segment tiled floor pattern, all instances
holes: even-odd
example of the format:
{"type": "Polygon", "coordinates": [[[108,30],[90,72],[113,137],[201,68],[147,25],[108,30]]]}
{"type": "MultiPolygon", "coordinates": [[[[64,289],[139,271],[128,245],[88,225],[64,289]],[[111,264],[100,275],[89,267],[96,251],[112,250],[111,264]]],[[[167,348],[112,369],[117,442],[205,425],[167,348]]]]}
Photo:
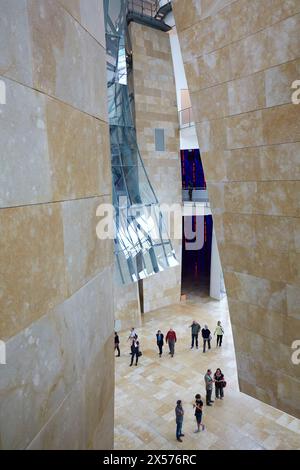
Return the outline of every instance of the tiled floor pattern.
{"type": "Polygon", "coordinates": [[[146,449],[150,450],[195,449],[300,449],[300,420],[286,414],[240,392],[238,387],[233,343],[226,298],[220,302],[190,294],[186,302],[154,311],[145,315],[142,326],[138,332],[143,354],[137,367],[129,367],[130,357],[127,331],[120,333],[121,347],[121,357],[116,359],[115,449],[146,449]],[[203,421],[206,426],[206,431],[195,434],[195,424],[192,405],[194,395],[199,392],[204,398],[205,392],[203,377],[208,367],[215,371],[217,367],[221,367],[227,381],[224,401],[216,400],[213,407],[204,407],[203,421]],[[221,349],[217,349],[214,338],[212,349],[203,355],[201,348],[190,350],[190,330],[189,326],[195,318],[202,326],[206,322],[212,331],[220,319],[225,329],[224,343],[221,349]],[[165,335],[170,326],[175,329],[178,339],[174,358],[168,356],[168,348],[164,347],[164,355],[159,359],[155,341],[155,333],[160,328],[165,335]],[[183,400],[185,414],[183,430],[185,434],[182,443],[177,442],[175,436],[175,419],[174,410],[177,398],[183,400]]]}

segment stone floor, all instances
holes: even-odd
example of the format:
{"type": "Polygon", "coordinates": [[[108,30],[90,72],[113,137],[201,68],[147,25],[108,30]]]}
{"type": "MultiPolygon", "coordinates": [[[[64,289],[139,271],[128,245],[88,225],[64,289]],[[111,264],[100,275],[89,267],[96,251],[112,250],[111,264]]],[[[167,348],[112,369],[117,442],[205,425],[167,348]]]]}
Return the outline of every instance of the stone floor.
{"type": "Polygon", "coordinates": [[[116,359],[115,442],[115,449],[146,449],[150,450],[199,449],[300,449],[300,420],[267,405],[240,392],[238,387],[234,349],[226,298],[220,302],[212,300],[205,296],[200,297],[192,293],[184,303],[154,311],[144,315],[142,326],[138,331],[141,347],[143,354],[137,367],[129,367],[130,357],[127,331],[120,333],[121,347],[121,357],[116,359]],[[217,400],[211,408],[204,406],[203,421],[206,426],[206,430],[196,435],[192,404],[195,393],[205,396],[204,375],[208,367],[215,371],[217,367],[221,367],[227,381],[224,401],[217,400]],[[202,326],[206,322],[213,332],[218,319],[222,321],[225,331],[223,346],[217,349],[214,338],[212,349],[204,355],[201,349],[190,350],[190,331],[189,326],[195,318],[202,326]],[[155,333],[160,328],[165,335],[170,326],[175,329],[178,339],[174,358],[168,356],[168,348],[165,346],[163,357],[159,358],[155,340],[155,333]],[[182,399],[185,412],[183,431],[185,435],[182,443],[177,442],[175,436],[175,419],[174,410],[177,399],[182,399]]]}

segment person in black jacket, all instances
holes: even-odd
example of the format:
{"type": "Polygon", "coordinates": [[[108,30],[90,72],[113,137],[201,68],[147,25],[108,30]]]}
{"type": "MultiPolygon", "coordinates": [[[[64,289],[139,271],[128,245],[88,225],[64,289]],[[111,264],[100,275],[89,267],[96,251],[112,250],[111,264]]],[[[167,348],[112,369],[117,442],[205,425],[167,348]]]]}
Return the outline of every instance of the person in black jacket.
{"type": "Polygon", "coordinates": [[[156,336],[157,340],[157,344],[159,351],[159,357],[163,356],[162,355],[163,350],[162,352],[162,350],[164,342],[164,336],[161,331],[162,330],[158,330],[156,336]]]}
{"type": "Polygon", "coordinates": [[[203,353],[205,353],[206,349],[206,342],[208,345],[208,349],[211,349],[210,340],[211,342],[211,334],[210,330],[209,330],[207,325],[205,325],[204,328],[202,328],[203,347],[203,353]]]}
{"type": "Polygon", "coordinates": [[[131,361],[130,366],[132,366],[133,365],[134,357],[136,357],[136,362],[135,364],[137,367],[139,355],[139,341],[137,339],[133,339],[131,347],[131,361]]]}
{"type": "Polygon", "coordinates": [[[119,343],[120,345],[119,337],[117,333],[118,332],[115,332],[114,341],[114,350],[117,350],[118,351],[118,355],[115,357],[120,357],[120,352],[119,343]]]}

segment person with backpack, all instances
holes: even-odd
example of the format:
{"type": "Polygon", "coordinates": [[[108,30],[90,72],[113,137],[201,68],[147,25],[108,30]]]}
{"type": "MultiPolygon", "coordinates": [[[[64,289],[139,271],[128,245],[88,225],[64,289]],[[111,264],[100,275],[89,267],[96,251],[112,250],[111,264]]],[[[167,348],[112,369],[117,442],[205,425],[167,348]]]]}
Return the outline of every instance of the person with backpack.
{"type": "Polygon", "coordinates": [[[214,335],[217,334],[217,342],[216,347],[221,347],[222,343],[223,336],[224,334],[224,330],[221,324],[221,321],[218,321],[217,324],[214,334],[214,335]]]}

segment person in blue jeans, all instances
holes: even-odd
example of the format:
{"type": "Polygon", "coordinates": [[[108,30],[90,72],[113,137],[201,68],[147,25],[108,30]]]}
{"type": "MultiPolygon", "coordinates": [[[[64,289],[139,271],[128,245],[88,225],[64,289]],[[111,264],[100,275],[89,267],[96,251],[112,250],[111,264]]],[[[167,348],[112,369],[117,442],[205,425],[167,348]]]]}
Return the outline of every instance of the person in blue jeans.
{"type": "Polygon", "coordinates": [[[181,400],[177,400],[177,405],[175,409],[176,421],[176,437],[177,441],[182,442],[181,436],[182,437],[185,435],[182,433],[183,419],[184,415],[184,411],[182,406],[182,402],[181,400]]]}

